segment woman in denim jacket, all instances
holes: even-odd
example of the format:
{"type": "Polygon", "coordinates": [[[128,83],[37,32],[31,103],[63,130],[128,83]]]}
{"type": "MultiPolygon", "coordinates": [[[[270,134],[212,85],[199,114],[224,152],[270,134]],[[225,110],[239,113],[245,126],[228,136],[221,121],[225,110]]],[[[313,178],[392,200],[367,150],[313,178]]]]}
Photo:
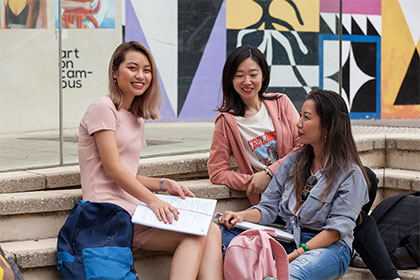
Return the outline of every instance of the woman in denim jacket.
{"type": "Polygon", "coordinates": [[[328,279],[340,277],[346,272],[349,264],[355,223],[363,205],[368,202],[368,194],[367,177],[358,155],[352,134],[348,111],[344,100],[335,92],[317,89],[309,93],[302,108],[300,118],[296,125],[303,147],[289,156],[279,167],[263,195],[259,204],[241,212],[226,211],[218,221],[227,227],[222,234],[222,242],[225,246],[239,232],[231,231],[234,224],[243,221],[265,224],[279,222],[285,225],[284,230],[293,234],[294,244],[282,244],[287,251],[290,265],[290,279],[328,279]]]}

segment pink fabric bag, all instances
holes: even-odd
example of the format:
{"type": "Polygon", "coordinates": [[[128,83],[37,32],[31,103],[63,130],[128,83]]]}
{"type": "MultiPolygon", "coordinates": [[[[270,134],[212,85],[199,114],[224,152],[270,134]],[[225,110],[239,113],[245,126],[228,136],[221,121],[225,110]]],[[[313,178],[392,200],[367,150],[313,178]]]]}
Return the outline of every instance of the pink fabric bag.
{"type": "Polygon", "coordinates": [[[224,262],[224,280],[250,279],[261,280],[267,277],[274,277],[278,280],[289,280],[289,271],[287,254],[281,244],[276,241],[272,236],[276,236],[274,230],[262,230],[250,229],[245,231],[233,238],[226,251],[224,262]]]}

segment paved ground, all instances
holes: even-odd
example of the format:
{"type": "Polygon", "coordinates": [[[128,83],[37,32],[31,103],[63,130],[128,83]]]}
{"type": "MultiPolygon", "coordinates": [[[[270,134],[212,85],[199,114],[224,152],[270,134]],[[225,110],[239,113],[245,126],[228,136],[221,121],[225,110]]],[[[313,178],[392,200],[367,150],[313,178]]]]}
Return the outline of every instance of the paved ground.
{"type": "MultiPolygon", "coordinates": [[[[0,172],[15,170],[55,166],[60,163],[58,133],[57,131],[40,131],[36,132],[31,132],[15,134],[0,134],[0,172]]],[[[197,122],[181,123],[146,123],[145,135],[148,143],[146,148],[142,150],[141,157],[146,158],[180,154],[185,154],[201,152],[205,152],[209,150],[214,124],[209,122],[197,122]]],[[[352,121],[353,127],[353,132],[355,136],[362,134],[395,133],[403,133],[416,134],[420,135],[420,119],[405,120],[397,119],[390,120],[356,120],[352,121]]],[[[77,164],[77,141],[78,129],[66,129],[64,132],[64,164],[68,165],[77,164]]]]}

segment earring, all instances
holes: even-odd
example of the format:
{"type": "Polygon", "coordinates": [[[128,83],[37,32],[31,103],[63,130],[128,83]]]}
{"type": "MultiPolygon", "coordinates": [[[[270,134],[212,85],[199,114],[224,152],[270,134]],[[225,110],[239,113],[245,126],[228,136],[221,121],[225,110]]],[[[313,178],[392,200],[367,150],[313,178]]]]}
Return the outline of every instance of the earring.
{"type": "Polygon", "coordinates": [[[117,79],[115,77],[113,80],[114,83],[117,83],[117,79]]]}

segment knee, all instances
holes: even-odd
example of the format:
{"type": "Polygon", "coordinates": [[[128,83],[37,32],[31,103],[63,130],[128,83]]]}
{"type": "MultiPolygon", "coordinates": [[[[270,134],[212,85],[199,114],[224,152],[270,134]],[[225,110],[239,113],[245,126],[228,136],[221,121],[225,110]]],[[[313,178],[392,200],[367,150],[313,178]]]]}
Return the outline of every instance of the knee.
{"type": "Polygon", "coordinates": [[[221,231],[219,227],[219,226],[214,223],[211,223],[209,229],[208,233],[207,238],[219,243],[221,243],[221,231]]]}

